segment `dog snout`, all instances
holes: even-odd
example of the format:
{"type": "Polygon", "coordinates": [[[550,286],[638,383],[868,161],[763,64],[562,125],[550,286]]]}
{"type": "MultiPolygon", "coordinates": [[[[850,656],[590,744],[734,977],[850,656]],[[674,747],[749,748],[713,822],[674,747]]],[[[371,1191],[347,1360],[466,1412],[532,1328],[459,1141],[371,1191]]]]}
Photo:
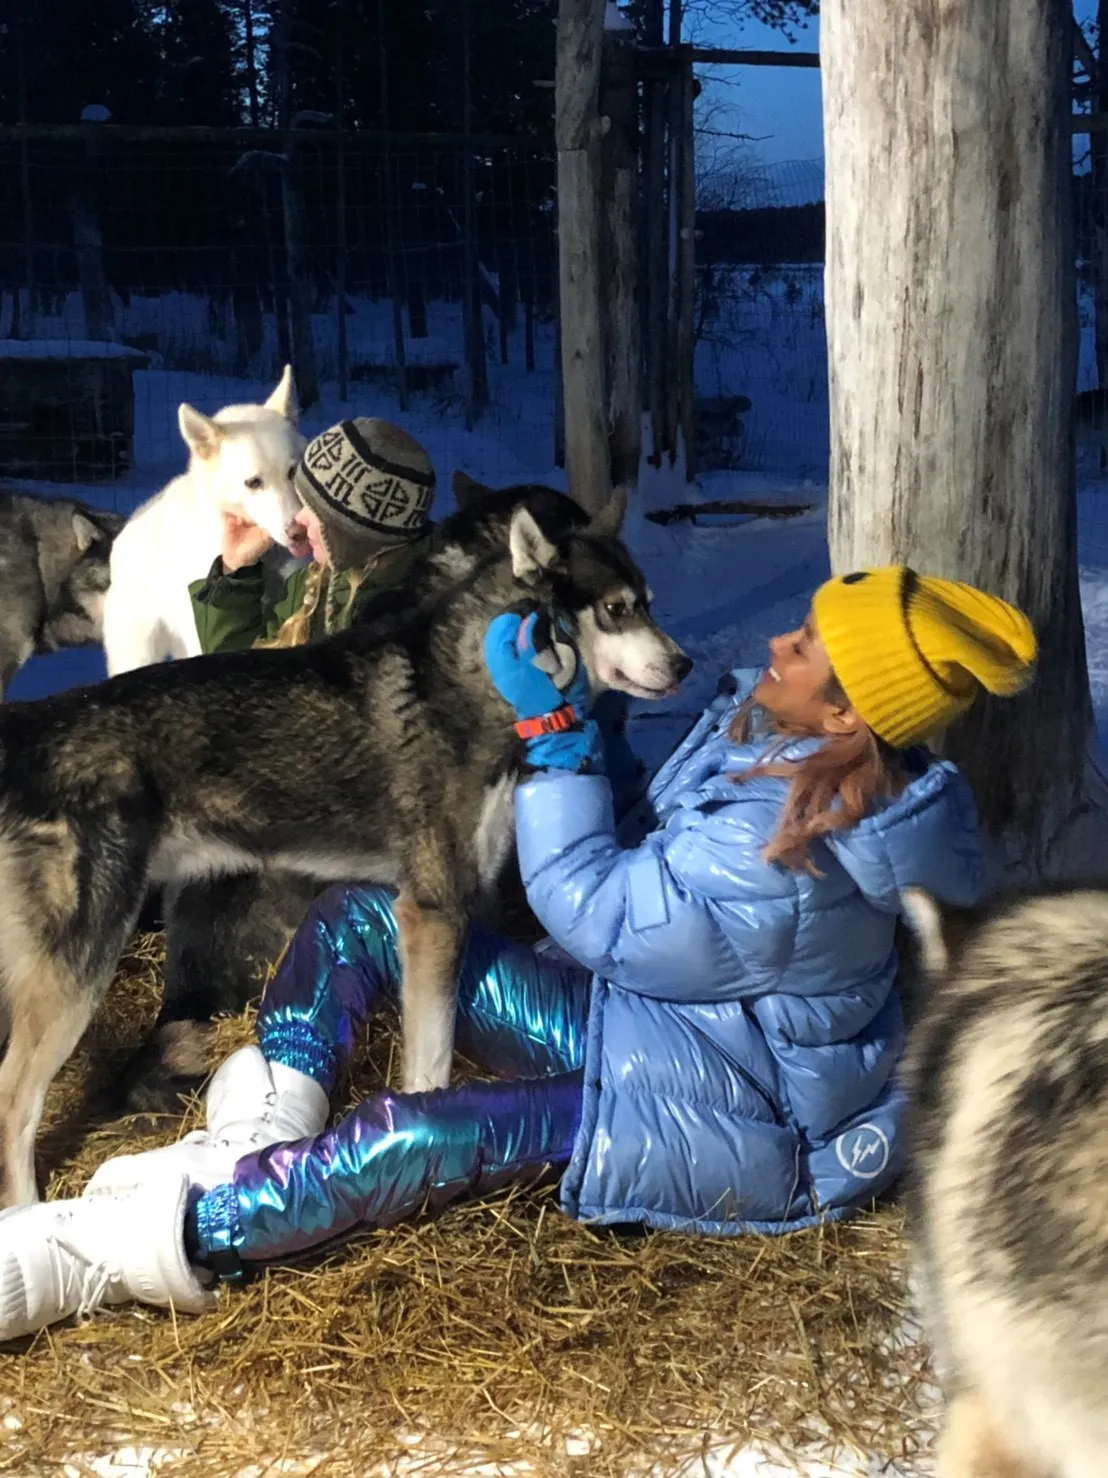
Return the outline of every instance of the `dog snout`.
{"type": "Polygon", "coordinates": [[[684,651],[679,651],[672,660],[672,666],[675,682],[680,683],[686,679],[694,667],[694,661],[684,651]]]}

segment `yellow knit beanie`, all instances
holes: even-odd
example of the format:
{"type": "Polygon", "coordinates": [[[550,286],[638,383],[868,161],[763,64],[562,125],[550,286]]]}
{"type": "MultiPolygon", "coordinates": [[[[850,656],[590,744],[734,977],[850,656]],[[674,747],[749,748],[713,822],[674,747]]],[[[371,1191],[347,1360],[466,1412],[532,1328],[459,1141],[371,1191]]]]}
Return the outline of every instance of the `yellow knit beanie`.
{"type": "Polygon", "coordinates": [[[813,616],[838,680],[856,712],[879,737],[895,748],[905,748],[943,729],[971,706],[981,688],[1000,696],[1014,695],[1032,680],[1038,647],[1035,632],[1025,615],[1007,602],[965,584],[917,574],[903,565],[859,571],[827,581],[813,598],[813,616]]]}

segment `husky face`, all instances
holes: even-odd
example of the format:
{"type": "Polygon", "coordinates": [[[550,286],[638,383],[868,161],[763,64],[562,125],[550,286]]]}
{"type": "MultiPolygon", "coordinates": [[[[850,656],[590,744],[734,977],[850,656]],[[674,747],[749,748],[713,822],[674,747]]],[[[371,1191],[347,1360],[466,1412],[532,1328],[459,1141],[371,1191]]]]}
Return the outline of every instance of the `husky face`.
{"type": "Polygon", "coordinates": [[[229,406],[210,418],[185,403],[179,409],[179,427],[192,455],[191,468],[206,477],[222,511],[235,514],[263,528],[277,544],[284,544],[293,552],[288,526],[302,507],[293,483],[296,468],[306,443],[297,426],[299,414],[290,366],[286,366],[282,380],[264,405],[229,406]]]}
{"type": "Polygon", "coordinates": [[[48,614],[42,633],[43,643],[52,648],[82,645],[102,640],[104,606],[110,582],[110,556],[113,539],[122,527],[125,519],[118,514],[96,510],[75,512],[72,518],[73,562],[59,589],[55,609],[48,614]]]}
{"type": "Polygon", "coordinates": [[[693,662],[657,624],[651,613],[651,594],[640,571],[629,560],[621,547],[596,549],[589,539],[571,557],[570,590],[563,596],[576,618],[578,645],[593,682],[597,687],[615,689],[640,699],[660,699],[671,695],[692,669],[693,662]]]}
{"type": "Polygon", "coordinates": [[[659,699],[670,696],[693,668],[693,663],[674,640],[661,630],[651,615],[651,595],[643,575],[616,534],[626,502],[618,493],[611,506],[564,537],[548,537],[528,507],[519,508],[513,516],[509,539],[516,578],[546,593],[553,607],[569,621],[595,690],[614,689],[642,699],[659,699]]]}

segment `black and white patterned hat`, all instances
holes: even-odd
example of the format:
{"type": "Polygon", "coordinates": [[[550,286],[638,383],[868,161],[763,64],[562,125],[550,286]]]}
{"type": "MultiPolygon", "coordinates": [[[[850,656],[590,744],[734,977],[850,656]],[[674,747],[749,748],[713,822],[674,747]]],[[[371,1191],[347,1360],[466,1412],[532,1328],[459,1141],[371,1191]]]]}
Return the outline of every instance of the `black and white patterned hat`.
{"type": "Polygon", "coordinates": [[[296,475],[296,488],[303,502],[318,515],[332,563],[338,568],[350,566],[365,558],[367,551],[386,543],[414,539],[425,531],[434,497],[435,473],[428,454],[416,440],[394,424],[371,418],[358,418],[340,423],[319,434],[306,448],[296,475]]]}

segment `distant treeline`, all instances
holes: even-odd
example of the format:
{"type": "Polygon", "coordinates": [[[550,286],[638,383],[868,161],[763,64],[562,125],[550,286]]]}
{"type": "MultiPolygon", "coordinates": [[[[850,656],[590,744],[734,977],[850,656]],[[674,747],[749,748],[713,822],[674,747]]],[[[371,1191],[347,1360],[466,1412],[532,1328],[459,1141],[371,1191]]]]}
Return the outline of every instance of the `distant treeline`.
{"type": "Polygon", "coordinates": [[[698,213],[697,222],[700,237],[697,247],[698,258],[705,262],[728,262],[769,266],[781,263],[822,263],[825,255],[825,206],[821,201],[794,206],[731,210],[712,210],[698,213]]]}

